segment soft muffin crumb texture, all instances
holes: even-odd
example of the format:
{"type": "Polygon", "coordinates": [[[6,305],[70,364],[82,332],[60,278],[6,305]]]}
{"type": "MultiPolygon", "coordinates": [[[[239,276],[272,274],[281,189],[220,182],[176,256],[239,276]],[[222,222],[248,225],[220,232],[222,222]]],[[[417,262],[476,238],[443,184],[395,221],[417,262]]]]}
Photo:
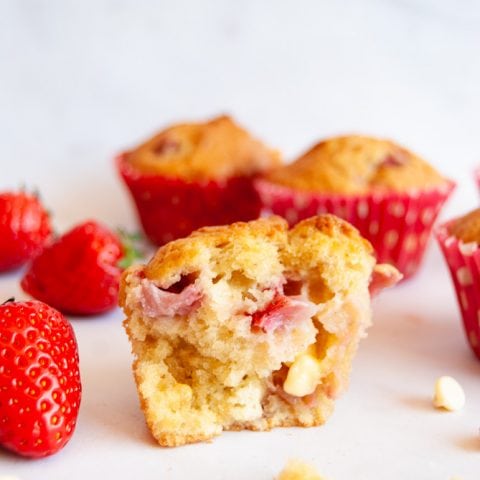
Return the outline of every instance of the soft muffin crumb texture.
{"type": "Polygon", "coordinates": [[[302,221],[290,230],[284,220],[277,217],[219,227],[206,227],[160,248],[148,265],[132,267],[124,273],[121,291],[121,302],[127,317],[124,324],[132,345],[134,357],[134,374],[147,423],[157,441],[163,446],[173,446],[210,439],[225,430],[265,430],[280,426],[310,426],[323,424],[332,411],[334,400],[347,384],[352,358],[370,322],[370,283],[375,267],[371,246],[347,223],[330,214],[302,221]],[[309,364],[306,379],[301,364],[309,364]]]}

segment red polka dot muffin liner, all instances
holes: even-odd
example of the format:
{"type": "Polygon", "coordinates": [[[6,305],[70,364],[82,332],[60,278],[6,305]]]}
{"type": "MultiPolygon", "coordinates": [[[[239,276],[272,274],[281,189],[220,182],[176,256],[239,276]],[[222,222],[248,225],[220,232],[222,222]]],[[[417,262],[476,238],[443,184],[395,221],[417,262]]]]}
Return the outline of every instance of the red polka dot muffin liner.
{"type": "Polygon", "coordinates": [[[451,274],[461,312],[466,335],[469,343],[476,356],[480,359],[480,250],[478,246],[475,242],[465,243],[448,233],[448,227],[453,222],[449,222],[436,229],[435,233],[451,274]]]}
{"type": "Polygon", "coordinates": [[[193,231],[203,226],[228,224],[237,221],[246,221],[258,218],[261,210],[261,203],[252,181],[252,177],[234,177],[224,181],[188,182],[181,179],[174,179],[155,174],[145,174],[131,167],[125,159],[127,154],[121,154],[116,160],[118,171],[129,189],[136,206],[141,223],[145,233],[154,244],[161,245],[175,239],[189,235],[193,231]]]}
{"type": "Polygon", "coordinates": [[[346,195],[322,194],[298,191],[260,179],[254,182],[265,210],[283,217],[292,225],[305,218],[324,213],[332,213],[352,223],[372,244],[376,251],[378,262],[393,264],[402,272],[405,278],[411,277],[420,266],[433,225],[443,205],[454,188],[454,183],[450,182],[439,188],[406,193],[375,193],[364,195],[346,195]]]}

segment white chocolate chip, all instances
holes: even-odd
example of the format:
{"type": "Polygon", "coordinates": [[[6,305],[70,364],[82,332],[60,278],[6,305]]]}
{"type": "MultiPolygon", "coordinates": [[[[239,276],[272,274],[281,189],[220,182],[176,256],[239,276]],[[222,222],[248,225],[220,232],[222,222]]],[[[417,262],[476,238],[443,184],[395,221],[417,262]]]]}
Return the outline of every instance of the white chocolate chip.
{"type": "Polygon", "coordinates": [[[449,376],[443,376],[438,378],[435,384],[435,391],[433,401],[433,405],[437,408],[441,408],[450,411],[457,411],[462,409],[465,403],[465,394],[462,387],[460,385],[455,379],[449,376]]]}
{"type": "Polygon", "coordinates": [[[290,367],[285,381],[283,387],[284,391],[289,394],[294,396],[301,397],[313,393],[320,381],[321,377],[321,371],[319,362],[315,357],[308,353],[304,353],[297,358],[290,367]]]}

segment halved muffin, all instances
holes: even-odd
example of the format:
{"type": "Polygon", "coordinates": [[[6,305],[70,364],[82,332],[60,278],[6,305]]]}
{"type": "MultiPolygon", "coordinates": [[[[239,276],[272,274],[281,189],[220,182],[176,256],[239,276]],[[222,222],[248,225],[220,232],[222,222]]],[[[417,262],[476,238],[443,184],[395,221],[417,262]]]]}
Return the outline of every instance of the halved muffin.
{"type": "Polygon", "coordinates": [[[117,157],[118,169],[133,197],[144,231],[153,243],[160,244],[188,235],[195,229],[208,225],[218,225],[258,218],[261,208],[260,200],[251,181],[261,173],[265,173],[281,163],[279,153],[265,146],[227,116],[220,116],[205,122],[176,124],[162,131],[137,147],[117,157]]]}
{"type": "Polygon", "coordinates": [[[304,220],[290,230],[284,220],[277,217],[227,226],[202,228],[187,238],[174,241],[162,247],[147,265],[132,267],[124,273],[121,289],[121,302],[127,317],[125,325],[135,355],[134,372],[142,407],[153,435],[161,445],[174,446],[209,439],[225,430],[265,430],[279,426],[310,426],[322,424],[331,413],[335,398],[346,386],[353,356],[371,318],[369,290],[395,283],[401,276],[392,266],[376,266],[371,245],[349,224],[330,214],[304,220]]]}

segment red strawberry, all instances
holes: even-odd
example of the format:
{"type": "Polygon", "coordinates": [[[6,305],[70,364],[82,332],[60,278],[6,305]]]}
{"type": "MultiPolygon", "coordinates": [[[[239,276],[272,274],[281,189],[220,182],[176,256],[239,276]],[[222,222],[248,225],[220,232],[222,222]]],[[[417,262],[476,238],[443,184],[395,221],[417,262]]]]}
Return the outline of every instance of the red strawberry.
{"type": "Polygon", "coordinates": [[[20,266],[38,254],[51,236],[52,231],[48,214],[36,196],[22,192],[16,193],[6,192],[0,194],[0,272],[16,268],[20,266]]]}
{"type": "Polygon", "coordinates": [[[39,300],[46,302],[64,313],[83,315],[97,314],[107,311],[117,305],[120,278],[122,270],[119,262],[125,257],[124,253],[128,253],[123,247],[118,237],[107,228],[93,221],[88,221],[72,229],[43,251],[32,263],[21,282],[23,290],[39,300]]]}
{"type": "Polygon", "coordinates": [[[0,445],[21,455],[29,457],[40,457],[50,455],[58,451],[69,441],[75,428],[81,396],[81,386],[79,370],[77,344],[72,327],[62,314],[45,304],[35,301],[27,302],[8,302],[0,306],[0,445]]]}

